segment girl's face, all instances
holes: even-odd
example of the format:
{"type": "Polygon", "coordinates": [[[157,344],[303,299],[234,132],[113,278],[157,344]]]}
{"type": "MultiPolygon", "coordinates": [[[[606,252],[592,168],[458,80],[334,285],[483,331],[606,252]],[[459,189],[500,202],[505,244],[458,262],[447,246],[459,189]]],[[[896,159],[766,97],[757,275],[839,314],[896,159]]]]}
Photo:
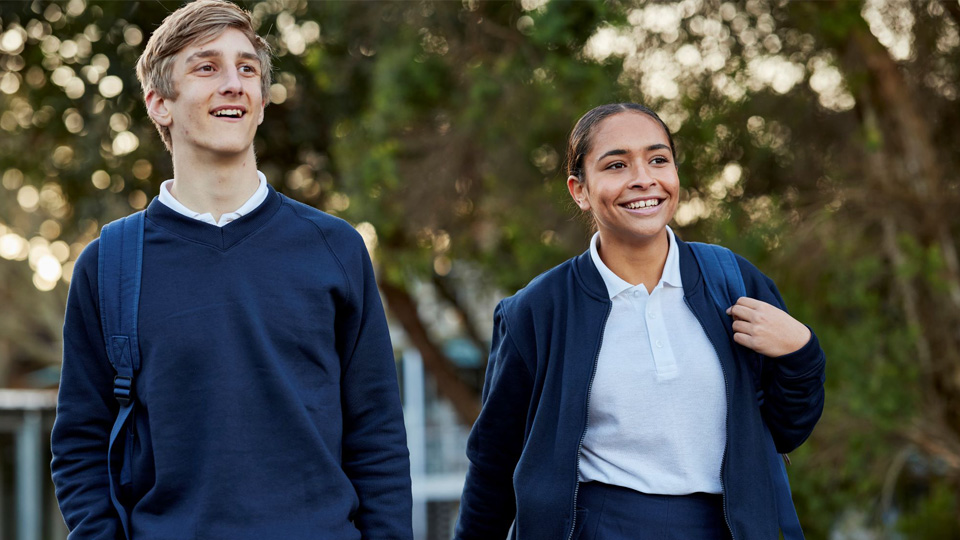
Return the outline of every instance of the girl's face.
{"type": "Polygon", "coordinates": [[[568,177],[568,188],[574,200],[582,211],[591,211],[599,230],[602,243],[630,244],[645,243],[664,233],[665,227],[673,217],[678,206],[679,180],[666,132],[654,119],[642,113],[627,111],[605,118],[594,128],[590,149],[583,159],[582,178],[568,177]]]}

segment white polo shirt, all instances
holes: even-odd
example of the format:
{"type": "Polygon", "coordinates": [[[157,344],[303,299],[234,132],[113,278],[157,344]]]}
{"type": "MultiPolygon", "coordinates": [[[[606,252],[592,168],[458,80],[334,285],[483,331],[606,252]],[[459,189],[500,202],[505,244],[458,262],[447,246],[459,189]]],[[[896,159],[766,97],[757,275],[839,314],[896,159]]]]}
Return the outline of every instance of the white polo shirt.
{"type": "Polygon", "coordinates": [[[725,443],[726,400],[723,375],[716,352],[698,321],[684,300],[677,245],[673,231],[668,227],[669,251],[661,279],[649,294],[643,284],[634,286],[617,276],[601,261],[597,248],[599,232],[591,240],[591,257],[605,283],[612,306],[604,331],[588,406],[588,424],[580,455],[580,481],[596,481],[625,487],[648,494],[680,495],[698,492],[721,493],[720,472],[725,443]]]}
{"type": "Polygon", "coordinates": [[[256,191],[246,202],[233,212],[223,214],[217,222],[210,213],[198,213],[186,207],[171,194],[170,189],[173,183],[173,178],[162,182],[158,198],[161,203],[173,210],[185,216],[213,225],[221,227],[256,209],[266,198],[269,192],[265,175],[258,170],[259,185],[256,191]]]}

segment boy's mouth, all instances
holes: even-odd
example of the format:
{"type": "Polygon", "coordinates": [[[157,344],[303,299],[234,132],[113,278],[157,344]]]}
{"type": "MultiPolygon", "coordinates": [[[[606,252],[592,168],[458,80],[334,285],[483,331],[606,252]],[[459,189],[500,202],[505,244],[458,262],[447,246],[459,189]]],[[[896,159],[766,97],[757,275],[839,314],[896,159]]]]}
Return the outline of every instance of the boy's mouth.
{"type": "Polygon", "coordinates": [[[210,114],[216,117],[229,118],[241,118],[244,116],[246,111],[240,107],[221,107],[213,110],[210,114]]]}

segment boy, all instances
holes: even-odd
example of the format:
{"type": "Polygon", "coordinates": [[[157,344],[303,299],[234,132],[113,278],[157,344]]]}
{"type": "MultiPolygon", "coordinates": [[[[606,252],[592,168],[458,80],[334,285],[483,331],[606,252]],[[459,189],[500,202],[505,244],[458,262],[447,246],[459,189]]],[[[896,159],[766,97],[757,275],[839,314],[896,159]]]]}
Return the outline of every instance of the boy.
{"type": "Polygon", "coordinates": [[[121,509],[111,503],[107,458],[110,431],[120,406],[112,393],[115,373],[106,355],[99,310],[97,240],[79,257],[70,290],[64,328],[64,352],[57,418],[52,435],[52,473],[62,512],[73,539],[97,538],[178,539],[408,539],[412,537],[409,462],[391,343],[371,264],[360,236],[347,223],[277,194],[257,170],[252,140],[264,114],[270,81],[269,45],[254,32],[249,14],[228,1],[204,0],[184,6],[166,18],[149,41],[137,67],[148,111],[173,158],[174,174],[145,212],[142,279],[138,321],[141,365],[133,384],[132,437],[120,436],[112,454],[113,478],[121,509]]]}

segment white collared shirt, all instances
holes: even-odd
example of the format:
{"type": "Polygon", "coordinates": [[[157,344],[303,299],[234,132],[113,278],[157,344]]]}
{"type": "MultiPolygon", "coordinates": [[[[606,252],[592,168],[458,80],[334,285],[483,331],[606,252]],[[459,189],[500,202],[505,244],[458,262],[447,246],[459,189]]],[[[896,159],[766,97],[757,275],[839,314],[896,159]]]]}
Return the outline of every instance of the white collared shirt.
{"type": "Polygon", "coordinates": [[[251,212],[266,200],[268,193],[267,182],[264,174],[258,170],[259,186],[252,196],[235,211],[223,214],[218,221],[214,219],[211,213],[198,213],[186,207],[171,194],[170,189],[173,183],[173,178],[162,182],[158,198],[161,203],[180,214],[215,226],[221,227],[251,212]]]}
{"type": "Polygon", "coordinates": [[[612,307],[605,326],[588,405],[588,424],[581,451],[580,481],[597,481],[625,487],[648,494],[680,495],[698,492],[721,493],[720,470],[725,443],[726,400],[723,375],[716,352],[701,325],[685,302],[676,241],[673,231],[668,227],[669,249],[661,279],[649,294],[643,284],[631,285],[609,269],[600,258],[597,246],[599,234],[595,234],[591,242],[591,257],[605,283],[612,307]]]}

